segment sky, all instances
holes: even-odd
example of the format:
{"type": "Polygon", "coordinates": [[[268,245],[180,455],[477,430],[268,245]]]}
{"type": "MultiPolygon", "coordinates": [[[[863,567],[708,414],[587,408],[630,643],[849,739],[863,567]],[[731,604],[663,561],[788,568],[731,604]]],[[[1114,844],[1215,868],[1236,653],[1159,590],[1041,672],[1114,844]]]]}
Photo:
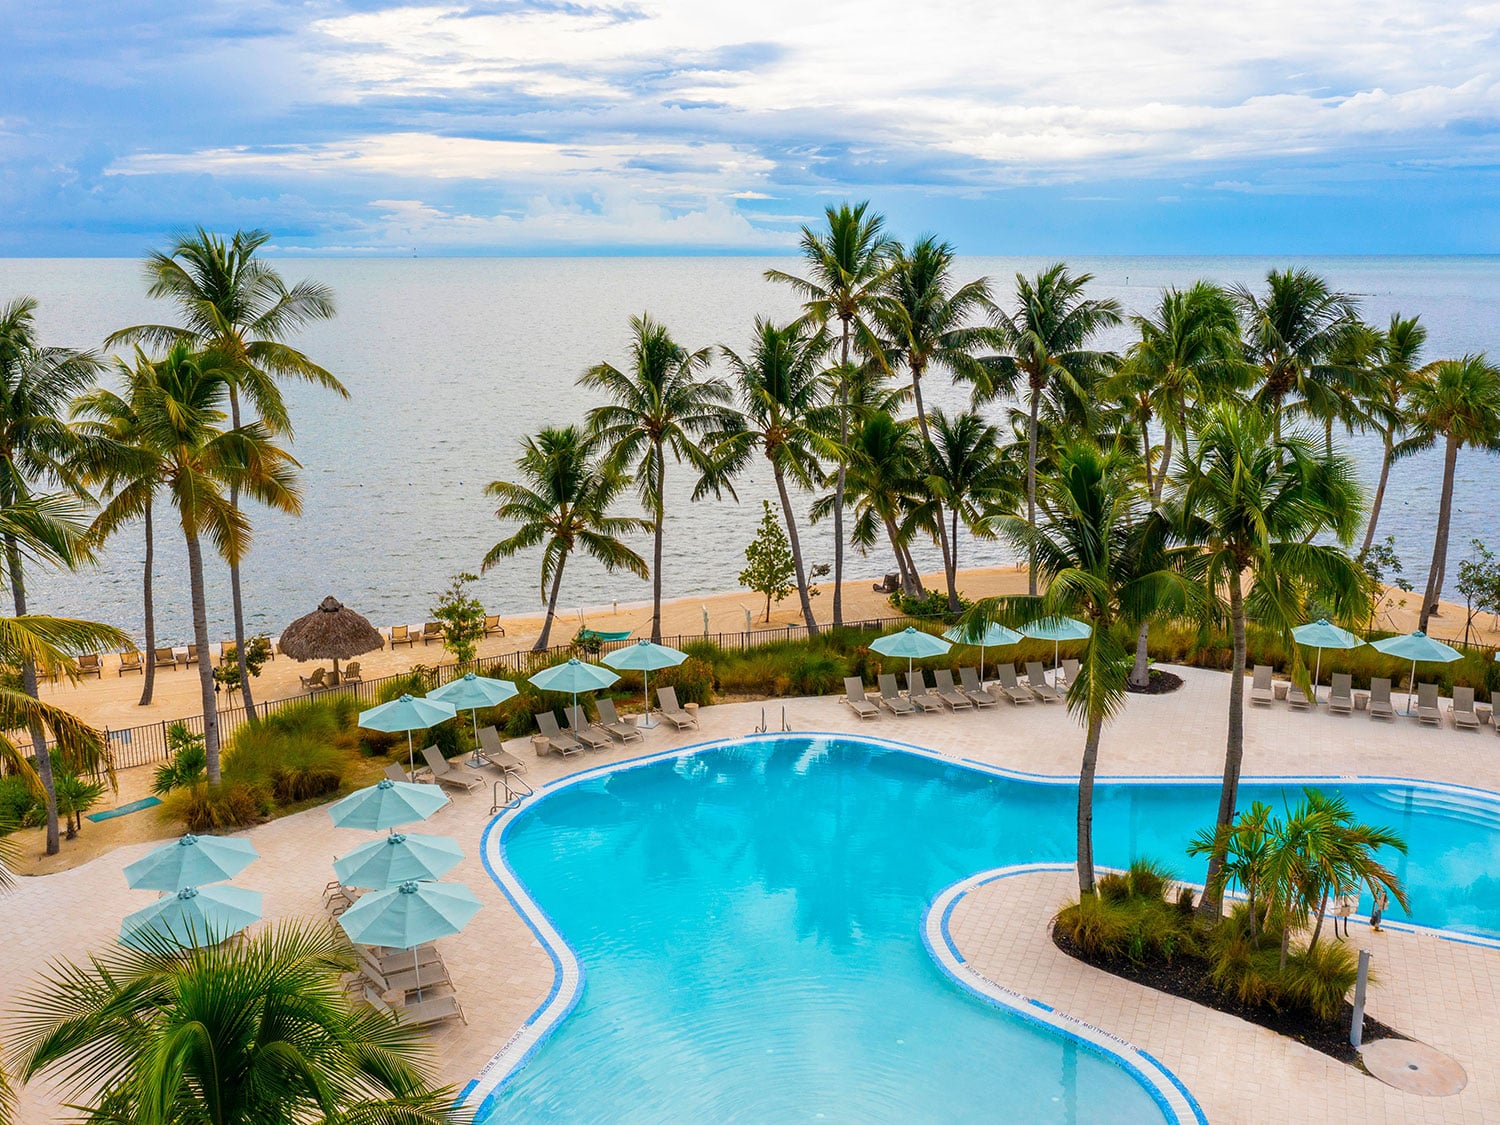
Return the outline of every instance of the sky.
{"type": "Polygon", "coordinates": [[[0,71],[0,255],[135,255],[188,225],[268,228],[280,253],[375,255],[785,252],[830,203],[869,198],[898,232],[937,231],[968,253],[1500,253],[1500,4],[1459,0],[1057,0],[734,0],[475,0],[299,0],[0,0],[7,63],[0,71]]]}

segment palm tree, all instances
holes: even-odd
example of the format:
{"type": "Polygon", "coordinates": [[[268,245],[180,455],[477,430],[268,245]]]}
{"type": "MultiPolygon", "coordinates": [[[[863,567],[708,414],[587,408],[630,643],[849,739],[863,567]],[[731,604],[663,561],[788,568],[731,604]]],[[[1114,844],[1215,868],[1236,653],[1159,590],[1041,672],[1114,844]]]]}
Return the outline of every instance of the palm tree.
{"type": "Polygon", "coordinates": [[[1205,896],[1220,899],[1230,883],[1237,884],[1245,893],[1251,938],[1258,936],[1263,904],[1262,892],[1267,872],[1267,859],[1272,844],[1273,810],[1264,802],[1254,801],[1248,811],[1237,816],[1231,824],[1199,831],[1187,848],[1187,855],[1221,859],[1213,880],[1205,889],[1205,896]]]}
{"type": "Polygon", "coordinates": [[[1015,496],[998,455],[999,430],[976,413],[969,410],[950,416],[940,409],[934,411],[930,440],[926,443],[925,491],[930,500],[934,522],[941,528],[945,512],[950,525],[942,534],[948,549],[943,552],[949,608],[954,613],[961,607],[955,582],[959,561],[959,531],[961,526],[982,537],[992,537],[988,520],[1000,510],[1008,509],[1015,496]]]}
{"type": "Polygon", "coordinates": [[[1363,557],[1371,548],[1381,510],[1396,446],[1403,438],[1406,428],[1405,396],[1409,387],[1417,377],[1417,359],[1427,337],[1427,331],[1417,317],[1404,318],[1395,312],[1385,333],[1379,335],[1376,344],[1376,363],[1364,382],[1365,393],[1360,408],[1364,426],[1380,434],[1383,448],[1381,468],[1360,553],[1363,557]]]}
{"type": "MultiPolygon", "coordinates": [[[[756,318],[754,347],[747,360],[725,346],[722,351],[737,379],[744,412],[735,426],[718,436],[712,455],[724,480],[743,469],[758,447],[771,465],[793,555],[801,607],[809,637],[819,633],[812,611],[803,556],[787,480],[804,490],[814,489],[824,478],[817,458],[832,452],[833,443],[824,435],[833,428],[828,424],[827,385],[819,370],[829,345],[825,334],[798,321],[780,328],[764,318],[756,318]]],[[[834,509],[837,528],[842,497],[842,483],[835,492],[834,509]]]]}
{"type": "MultiPolygon", "coordinates": [[[[909,420],[900,421],[883,409],[855,419],[845,456],[847,471],[845,498],[855,512],[850,540],[863,551],[870,549],[882,529],[893,551],[903,590],[908,596],[920,598],[924,593],[920,575],[909,551],[914,529],[910,517],[915,498],[923,490],[924,461],[922,441],[909,420]]],[[[832,510],[833,495],[821,496],[812,506],[810,517],[816,523],[832,510]]]]}
{"type": "MultiPolygon", "coordinates": [[[[1316,598],[1342,620],[1365,620],[1369,611],[1369,592],[1363,569],[1337,544],[1314,542],[1315,537],[1330,535],[1345,545],[1352,539],[1360,514],[1360,494],[1347,458],[1316,454],[1304,434],[1276,437],[1274,420],[1224,401],[1208,408],[1194,435],[1194,446],[1181,460],[1180,492],[1171,516],[1179,534],[1192,551],[1185,568],[1205,592],[1211,616],[1230,623],[1233,640],[1228,731],[1217,826],[1229,826],[1235,815],[1244,746],[1244,691],[1247,615],[1280,635],[1286,648],[1296,654],[1289,630],[1303,621],[1309,598],[1316,598]]],[[[1213,886],[1223,859],[1213,856],[1206,885],[1213,886]]],[[[1219,897],[1204,894],[1204,912],[1218,912],[1219,897]]]]}
{"type": "Polygon", "coordinates": [[[1422,369],[1421,377],[1409,387],[1409,424],[1413,435],[1398,446],[1398,454],[1402,456],[1444,440],[1443,480],[1432,559],[1418,627],[1424,631],[1441,595],[1445,574],[1458,452],[1466,445],[1500,453],[1500,370],[1482,354],[1438,361],[1422,369]]]}
{"type": "Polygon", "coordinates": [[[722,379],[701,377],[711,360],[710,348],[689,353],[672,339],[665,327],[644,316],[632,317],[631,367],[628,374],[605,362],[592,367],[579,381],[581,385],[606,392],[614,401],[589,411],[589,433],[609,451],[607,461],[622,472],[640,468],[636,478],[642,502],[651,517],[654,537],[652,572],[653,587],[652,642],[661,642],[662,563],[667,452],[679,463],[686,461],[702,473],[708,469],[705,452],[695,439],[723,427],[733,392],[722,379]]]}
{"type": "Polygon", "coordinates": [[[340,977],[357,966],[349,948],[331,928],[284,922],[249,939],[180,952],[165,945],[142,951],[119,945],[80,964],[56,963],[22,999],[13,1045],[22,1082],[45,1075],[82,1103],[89,1120],[170,1122],[197,1125],[289,1125],[305,1121],[444,1123],[461,1120],[453,1087],[434,1087],[424,1033],[388,1014],[348,999],[340,977]]]}
{"type": "MultiPolygon", "coordinates": [[[[301,281],[288,288],[278,271],[256,255],[272,236],[264,230],[237,231],[228,242],[200,227],[175,239],[168,251],[152,253],[144,263],[149,295],[175,303],[183,322],[180,326],[140,325],[112,334],[105,346],[136,341],[164,347],[183,341],[218,354],[228,382],[231,426],[241,428],[240,395],[249,400],[270,437],[292,437],[292,425],[277,380],[291,379],[317,384],[348,398],[348,391],[332,374],[286,343],[288,337],[307,324],[336,315],[332,289],[316,282],[301,281]]],[[[244,706],[252,720],[256,714],[247,667],[239,556],[229,558],[235,644],[244,706]]],[[[230,484],[230,504],[238,511],[239,488],[230,484]]]]}
{"type": "Polygon", "coordinates": [[[485,571],[521,551],[543,544],[540,585],[547,607],[543,628],[531,651],[543,652],[548,646],[566,562],[575,549],[584,551],[611,572],[623,568],[645,580],[649,572],[645,562],[618,537],[651,528],[649,520],[609,515],[609,509],[630,481],[628,476],[597,457],[594,444],[579,426],[547,428],[523,441],[523,453],[517,461],[524,483],[493,481],[486,488],[486,494],[502,501],[494,515],[503,522],[519,524],[517,530],[488,550],[481,567],[485,571]]]}
{"type": "MultiPolygon", "coordinates": [[[[210,651],[202,545],[204,535],[231,564],[243,556],[251,540],[250,524],[228,493],[232,486],[268,506],[293,515],[300,513],[300,496],[293,476],[297,463],[275,443],[269,427],[259,422],[224,429],[231,374],[213,353],[197,352],[185,340],[173,345],[165,357],[150,367],[151,378],[144,382],[132,404],[137,414],[141,446],[161,460],[161,483],[176,510],[187,548],[195,644],[201,654],[210,651]]],[[[206,658],[198,664],[208,781],[216,786],[220,778],[220,739],[212,664],[206,658]]]]}
{"type": "Polygon", "coordinates": [[[1373,894],[1383,887],[1405,909],[1409,909],[1408,898],[1397,876],[1375,857],[1379,849],[1386,848],[1405,854],[1406,842],[1392,829],[1355,822],[1355,815],[1343,796],[1305,787],[1302,801],[1288,818],[1288,834],[1298,838],[1308,878],[1303,902],[1316,916],[1316,923],[1309,940],[1309,949],[1317,946],[1330,897],[1362,886],[1373,894]]]}
{"type": "MultiPolygon", "coordinates": [[[[765,278],[788,284],[804,299],[805,320],[814,328],[825,329],[838,322],[838,380],[835,394],[839,450],[848,446],[849,390],[843,375],[851,371],[854,349],[886,366],[873,315],[882,302],[882,291],[888,271],[889,239],[883,234],[884,217],[868,213],[868,200],[851,206],[848,202],[825,208],[826,228],[821,232],[802,226],[800,248],[808,276],[803,278],[778,270],[766,270],[765,278]]],[[[836,470],[833,512],[835,548],[832,615],[834,628],[842,627],[843,515],[846,468],[840,461],[836,470]]]]}
{"type": "MultiPolygon", "coordinates": [[[[994,313],[998,344],[1004,353],[987,363],[983,377],[975,382],[975,401],[983,402],[1013,390],[1024,378],[1028,393],[1027,462],[1026,494],[1028,523],[1036,525],[1038,426],[1043,395],[1061,393],[1081,398],[1087,397],[1084,385],[1109,368],[1113,358],[1089,346],[1098,333],[1121,322],[1121,311],[1117,301],[1086,298],[1083,293],[1093,274],[1072,275],[1064,263],[1057,263],[1030,279],[1016,274],[1016,302],[1010,311],[999,309],[994,313]]],[[[1029,594],[1037,593],[1037,579],[1034,564],[1028,579],[1029,594]]]]}
{"type": "Polygon", "coordinates": [[[1044,595],[981,600],[960,621],[977,631],[992,621],[1015,624],[1047,617],[1068,615],[1087,621],[1093,628],[1081,656],[1078,674],[1067,690],[1067,707],[1086,727],[1077,801],[1077,863],[1080,894],[1095,893],[1092,835],[1092,793],[1103,726],[1124,708],[1129,658],[1116,633],[1117,623],[1130,627],[1159,614],[1181,614],[1193,604],[1195,590],[1179,571],[1171,568],[1164,520],[1150,509],[1127,457],[1120,451],[1106,452],[1089,443],[1077,443],[1058,450],[1056,471],[1048,478],[1042,497],[1046,521],[1039,526],[1010,515],[998,521],[1000,529],[1028,551],[1047,581],[1044,595]]]}

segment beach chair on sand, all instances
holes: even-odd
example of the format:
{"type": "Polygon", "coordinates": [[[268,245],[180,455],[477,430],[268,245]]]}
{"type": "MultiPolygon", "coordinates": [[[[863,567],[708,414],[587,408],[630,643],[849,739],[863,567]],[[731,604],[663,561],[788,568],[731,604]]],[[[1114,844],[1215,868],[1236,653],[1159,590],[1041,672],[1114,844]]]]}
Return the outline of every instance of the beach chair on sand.
{"type": "Polygon", "coordinates": [[[1419,684],[1417,699],[1417,716],[1419,723],[1437,725],[1442,725],[1442,718],[1438,693],[1438,688],[1436,684],[1419,684]]]}
{"type": "Polygon", "coordinates": [[[361,665],[359,661],[352,661],[346,665],[341,677],[341,682],[346,683],[357,683],[362,682],[361,665]]]}
{"type": "Polygon", "coordinates": [[[1062,698],[1059,692],[1048,683],[1045,677],[1045,672],[1040,662],[1027,662],[1027,686],[1036,697],[1045,703],[1053,703],[1060,702],[1062,698]]]}
{"type": "Polygon", "coordinates": [[[936,685],[936,693],[939,699],[952,710],[973,709],[974,703],[967,695],[959,690],[953,681],[951,671],[947,669],[937,669],[934,673],[936,685]]]}
{"type": "Polygon", "coordinates": [[[1389,678],[1372,678],[1368,706],[1370,718],[1374,719],[1395,720],[1395,711],[1391,701],[1392,683],[1389,678]]]}
{"type": "Polygon", "coordinates": [[[638,727],[631,723],[623,721],[618,714],[614,700],[607,697],[598,700],[597,704],[599,716],[594,725],[622,742],[633,740],[643,740],[644,734],[638,727]]]}
{"type": "Polygon", "coordinates": [[[1309,710],[1313,705],[1309,698],[1296,683],[1292,682],[1289,686],[1287,700],[1290,709],[1299,710],[1309,710]]]}
{"type": "Polygon", "coordinates": [[[675,693],[675,687],[667,686],[657,688],[657,694],[661,717],[672,723],[676,729],[681,730],[689,726],[696,728],[700,725],[695,715],[689,713],[679,705],[675,693]]]}
{"type": "Polygon", "coordinates": [[[127,672],[143,672],[143,661],[141,651],[123,651],[119,653],[120,661],[116,676],[122,676],[127,672]]]}
{"type": "Polygon", "coordinates": [[[321,667],[316,669],[310,676],[306,677],[299,676],[303,690],[309,692],[327,687],[326,677],[327,671],[321,667]]]}
{"type": "Polygon", "coordinates": [[[550,749],[566,758],[583,750],[583,745],[570,735],[560,729],[553,711],[548,710],[534,714],[540,732],[548,741],[550,749]]]}
{"type": "Polygon", "coordinates": [[[1066,658],[1061,661],[1061,670],[1062,680],[1065,685],[1071,685],[1076,679],[1079,672],[1080,664],[1078,659],[1066,658]]]}
{"type": "Polygon", "coordinates": [[[591,750],[600,750],[608,748],[612,744],[612,740],[607,734],[592,730],[584,708],[581,703],[576,709],[571,707],[564,708],[564,717],[569,733],[591,750]]]}
{"type": "Polygon", "coordinates": [[[197,644],[188,644],[185,657],[182,662],[184,666],[196,666],[199,662],[199,652],[197,644]]]}
{"type": "Polygon", "coordinates": [[[444,638],[443,626],[440,622],[428,621],[424,626],[421,638],[425,646],[435,641],[441,643],[444,638]]]}
{"type": "Polygon", "coordinates": [[[914,704],[900,695],[895,675],[890,673],[879,675],[878,680],[880,691],[880,703],[894,714],[899,716],[915,714],[916,708],[914,704]]]}
{"type": "Polygon", "coordinates": [[[101,657],[96,653],[86,653],[80,655],[77,660],[77,673],[80,677],[93,674],[96,678],[102,678],[101,657]]]}
{"type": "Polygon", "coordinates": [[[1015,705],[1028,704],[1034,700],[1032,694],[1019,684],[1016,668],[1013,664],[1000,664],[997,668],[997,676],[1001,689],[1009,700],[1015,705]]]}
{"type": "Polygon", "coordinates": [[[384,774],[390,780],[403,783],[407,783],[411,780],[404,769],[396,764],[390,764],[385,767],[384,774]]]}
{"type": "Polygon", "coordinates": [[[923,712],[936,711],[941,712],[945,706],[935,693],[930,692],[926,685],[924,673],[920,670],[913,670],[907,675],[908,700],[923,712]]]}
{"type": "Polygon", "coordinates": [[[174,668],[179,666],[174,649],[168,647],[156,649],[155,661],[157,669],[174,668]]]}
{"type": "Polygon", "coordinates": [[[976,667],[960,667],[961,691],[978,707],[983,708],[993,706],[998,702],[998,698],[987,689],[982,687],[976,667]]]}
{"type": "Polygon", "coordinates": [[[1267,665],[1255,665],[1250,696],[1251,704],[1262,705],[1270,705],[1274,703],[1273,668],[1267,665]]]}
{"type": "Polygon", "coordinates": [[[1473,687],[1461,686],[1454,686],[1452,713],[1455,729],[1479,730],[1481,724],[1475,710],[1475,693],[1473,687]]]}
{"type": "Polygon", "coordinates": [[[506,773],[523,773],[526,769],[526,764],[503,748],[503,743],[495,726],[489,726],[479,730],[479,754],[487,762],[506,773]]]}
{"type": "Polygon", "coordinates": [[[412,646],[416,638],[411,634],[408,625],[398,625],[391,628],[390,644],[392,648],[402,644],[412,646]]]}
{"type": "Polygon", "coordinates": [[[469,791],[482,785],[484,780],[478,773],[466,766],[448,761],[435,746],[426,746],[422,751],[422,756],[435,781],[444,787],[469,791]]]}
{"type": "Polygon", "coordinates": [[[869,719],[878,718],[879,714],[878,706],[870,702],[866,694],[862,680],[858,676],[844,677],[846,693],[844,701],[860,719],[869,719]]]}
{"type": "Polygon", "coordinates": [[[1334,673],[1332,677],[1332,684],[1327,703],[1329,713],[1346,714],[1352,714],[1354,707],[1352,692],[1352,677],[1347,673],[1334,673]]]}

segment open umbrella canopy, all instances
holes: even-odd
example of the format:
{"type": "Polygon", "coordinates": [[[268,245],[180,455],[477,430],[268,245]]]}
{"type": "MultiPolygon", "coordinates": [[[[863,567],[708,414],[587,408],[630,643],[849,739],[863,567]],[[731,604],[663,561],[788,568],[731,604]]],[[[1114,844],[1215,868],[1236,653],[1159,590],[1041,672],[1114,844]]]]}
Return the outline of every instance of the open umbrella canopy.
{"type": "Polygon", "coordinates": [[[1372,647],[1385,654],[1416,663],[1425,662],[1447,663],[1460,659],[1462,654],[1450,646],[1427,636],[1423,631],[1418,630],[1410,634],[1378,640],[1372,643],[1372,647]]]}
{"type": "Polygon", "coordinates": [[[603,663],[617,670],[653,671],[681,664],[688,656],[682,651],[652,642],[642,638],[637,643],[617,650],[603,657],[603,663]]]}
{"type": "Polygon", "coordinates": [[[1055,643],[1084,640],[1091,636],[1092,628],[1089,624],[1070,617],[1050,617],[1034,621],[1024,626],[1022,633],[1024,637],[1043,640],[1051,640],[1055,643]]]}
{"type": "Polygon", "coordinates": [[[262,897],[259,892],[231,886],[185,887],[126,917],[122,922],[120,937],[122,944],[146,951],[154,951],[164,943],[182,948],[199,947],[220,943],[258,920],[262,914],[262,897]]]}
{"type": "Polygon", "coordinates": [[[1367,643],[1351,632],[1332,623],[1325,618],[1296,627],[1292,631],[1293,637],[1298,644],[1318,649],[1345,650],[1359,647],[1367,643]]]}
{"type": "Polygon", "coordinates": [[[582,662],[576,658],[571,658],[567,662],[552,666],[530,677],[530,684],[541,690],[574,693],[597,690],[610,686],[619,679],[618,674],[596,664],[582,662]]]}
{"type": "Polygon", "coordinates": [[[961,625],[953,625],[941,635],[947,639],[959,644],[981,647],[999,647],[1017,643],[1023,639],[1022,634],[997,623],[992,622],[976,635],[971,635],[970,627],[961,625]]]}
{"type": "Polygon", "coordinates": [[[906,658],[910,660],[943,655],[952,647],[947,640],[908,626],[903,630],[877,638],[870,646],[872,650],[883,655],[906,658]]]}
{"type": "Polygon", "coordinates": [[[456,709],[448,703],[404,694],[398,698],[360,713],[358,725],[362,728],[385,732],[406,732],[408,736],[409,762],[408,776],[414,775],[414,745],[411,732],[418,729],[426,729],[456,716],[456,709]]]}
{"type": "Polygon", "coordinates": [[[359,944],[408,949],[459,932],[480,908],[480,902],[470,889],[460,884],[409,881],[378,893],[365,895],[339,917],[339,922],[351,940],[359,944]]]}
{"type": "Polygon", "coordinates": [[[337,802],[328,809],[335,826],[373,830],[387,829],[425,819],[447,804],[448,800],[438,785],[403,783],[384,778],[377,784],[355,792],[337,802]]]}
{"type": "Polygon", "coordinates": [[[443,703],[457,710],[472,710],[496,705],[516,696],[518,692],[516,685],[510,681],[469,673],[428,693],[425,698],[443,703]]]}
{"type": "Polygon", "coordinates": [[[294,621],[282,631],[279,642],[282,652],[298,661],[325,659],[333,660],[337,670],[337,660],[347,660],[365,653],[381,649],[384,645],[384,638],[366,618],[344,606],[333,597],[328,595],[313,612],[294,621]]]}
{"type": "Polygon", "coordinates": [[[132,888],[175,892],[190,887],[198,887],[231,879],[258,857],[258,852],[248,840],[189,834],[163,845],[123,868],[127,883],[132,888]]]}
{"type": "Polygon", "coordinates": [[[437,880],[460,862],[464,856],[456,841],[447,837],[397,833],[366,843],[335,861],[334,870],[343,885],[375,889],[382,889],[410,881],[437,880]]]}

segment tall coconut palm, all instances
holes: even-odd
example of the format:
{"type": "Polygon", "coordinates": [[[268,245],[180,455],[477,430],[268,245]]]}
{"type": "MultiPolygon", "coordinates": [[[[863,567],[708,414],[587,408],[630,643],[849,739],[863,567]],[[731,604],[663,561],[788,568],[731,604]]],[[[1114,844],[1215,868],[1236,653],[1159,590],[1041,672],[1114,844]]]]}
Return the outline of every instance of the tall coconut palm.
{"type": "MultiPolygon", "coordinates": [[[[839,450],[848,445],[850,391],[843,376],[852,370],[856,351],[886,365],[874,319],[888,271],[889,241],[884,234],[884,216],[869,212],[868,201],[852,205],[847,202],[825,208],[826,227],[819,232],[803,225],[799,245],[807,275],[803,278],[780,270],[766,270],[765,278],[790,285],[804,300],[805,319],[813,328],[826,329],[837,323],[837,378],[834,398],[839,450]]],[[[843,515],[846,468],[841,462],[836,467],[833,512],[835,548],[832,614],[834,628],[842,625],[842,583],[844,548],[843,515]]]]}
{"type": "MultiPolygon", "coordinates": [[[[250,523],[228,495],[232,486],[266,506],[294,515],[300,513],[301,503],[294,473],[297,463],[275,443],[270,428],[259,422],[226,428],[230,374],[213,353],[196,351],[184,340],[172,346],[164,358],[150,366],[150,376],[133,400],[142,447],[160,458],[161,483],[176,511],[187,549],[194,636],[200,654],[210,651],[202,542],[205,536],[223,558],[231,562],[242,558],[251,541],[250,523]]],[[[212,664],[206,658],[198,664],[208,781],[216,786],[220,779],[220,737],[212,664]]]]}
{"type": "MultiPolygon", "coordinates": [[[[334,376],[285,341],[307,324],[335,316],[334,296],[329,286],[305,280],[288,287],[277,270],[257,254],[272,236],[264,230],[237,231],[228,241],[200,227],[175,239],[167,251],[152,253],[144,263],[149,296],[173,302],[182,318],[181,325],[140,325],[115,333],[106,343],[142,342],[163,348],[184,340],[201,349],[213,349],[228,376],[231,426],[241,428],[241,396],[253,407],[268,435],[291,438],[293,427],[277,380],[295,380],[316,384],[348,398],[348,391],[334,376]]],[[[247,667],[239,557],[229,559],[235,647],[246,714],[255,717],[255,706],[247,667]]],[[[230,506],[239,508],[239,486],[230,484],[230,506]]]]}
{"type": "Polygon", "coordinates": [[[43,1076],[59,1084],[94,1121],[146,1121],[219,1125],[291,1125],[298,1122],[403,1122],[420,1125],[454,1122],[465,1116],[455,1108],[456,1090],[433,1083],[430,1054],[422,1031],[347,997],[341,976],[357,967],[349,948],[330,928],[285,922],[249,939],[180,952],[165,945],[142,951],[119,945],[80,964],[56,963],[21,999],[13,1043],[21,1081],[43,1076]]]}
{"type": "Polygon", "coordinates": [[[1365,392],[1360,407],[1363,427],[1377,431],[1382,438],[1382,458],[1377,487],[1372,501],[1365,535],[1360,554],[1366,555],[1372,546],[1397,445],[1404,439],[1406,428],[1405,395],[1417,376],[1418,359],[1428,334],[1418,317],[1403,318],[1399,313],[1393,313],[1387,331],[1377,337],[1375,362],[1363,384],[1365,392]]]}
{"type": "Polygon", "coordinates": [[[950,611],[955,612],[960,608],[956,583],[959,560],[959,528],[968,528],[975,536],[992,537],[989,521],[997,512],[1010,509],[1017,496],[1012,489],[1012,481],[998,455],[999,429],[975,412],[965,411],[950,415],[940,409],[933,411],[930,438],[926,445],[925,490],[936,522],[949,521],[944,537],[950,549],[944,552],[945,577],[950,611]]]}
{"type": "MultiPolygon", "coordinates": [[[[737,380],[743,412],[735,426],[717,437],[712,456],[724,480],[743,469],[758,449],[771,466],[793,555],[801,608],[809,637],[819,632],[811,607],[805,563],[788,486],[789,481],[805,491],[815,488],[824,478],[818,459],[846,446],[847,439],[837,447],[825,435],[830,431],[827,381],[821,376],[821,365],[829,346],[826,334],[798,321],[780,328],[765,318],[756,318],[754,347],[745,358],[725,346],[722,352],[737,380]]],[[[834,516],[841,512],[842,484],[835,492],[834,516]]]]}
{"type": "Polygon", "coordinates": [[[581,385],[607,393],[613,401],[589,411],[589,432],[608,451],[607,461],[621,471],[636,470],[636,480],[643,505],[650,515],[654,538],[652,567],[653,597],[651,640],[660,643],[666,462],[668,452],[679,464],[686,461],[702,474],[710,468],[699,440],[707,433],[723,429],[733,392],[724,380],[703,376],[711,360],[711,349],[689,352],[672,339],[666,328],[645,315],[632,318],[631,364],[627,372],[603,362],[589,369],[579,381],[581,385]]]}
{"type": "MultiPolygon", "coordinates": [[[[1027,460],[1026,498],[1028,523],[1036,525],[1037,473],[1039,416],[1044,395],[1061,391],[1077,397],[1087,397],[1084,386],[1112,366],[1112,356],[1090,346],[1100,332],[1121,322],[1121,311],[1118,302],[1085,297],[1085,287],[1094,279],[1090,273],[1073,275],[1064,263],[1057,263],[1030,279],[1017,273],[1015,302],[1010,310],[997,309],[993,319],[1002,354],[992,359],[974,385],[976,402],[983,402],[1013,390],[1024,381],[1028,393],[1027,460]]],[[[1033,565],[1028,581],[1029,594],[1037,593],[1037,576],[1033,565]]]]}
{"type": "Polygon", "coordinates": [[[580,550],[601,562],[609,572],[622,568],[644,579],[650,574],[644,560],[618,537],[652,528],[649,520],[611,515],[609,510],[631,479],[598,456],[596,445],[579,426],[546,429],[523,440],[523,451],[516,463],[521,473],[521,482],[495,481],[486,486],[486,494],[501,501],[494,515],[503,523],[519,525],[514,532],[491,548],[481,564],[484,571],[524,550],[542,545],[540,589],[546,604],[545,622],[532,651],[544,651],[548,646],[565,568],[570,555],[580,550]]]}
{"type": "MultiPolygon", "coordinates": [[[[1184,568],[1205,592],[1209,614],[1230,624],[1233,642],[1227,741],[1217,826],[1229,826],[1235,815],[1244,750],[1244,692],[1247,616],[1280,635],[1287,650],[1297,653],[1289,631],[1304,621],[1309,601],[1315,598],[1341,620],[1362,621],[1369,615],[1369,595],[1364,572],[1342,547],[1351,541],[1360,515],[1360,493],[1348,459],[1316,453],[1307,436],[1297,433],[1276,437],[1274,420],[1224,401],[1207,409],[1181,462],[1180,490],[1171,517],[1189,552],[1184,568]],[[1331,535],[1337,543],[1313,541],[1331,535]]],[[[1223,859],[1218,853],[1211,859],[1206,884],[1212,888],[1223,859]]],[[[1203,895],[1204,912],[1218,912],[1218,896],[1203,895]]]]}
{"type": "Polygon", "coordinates": [[[1500,370],[1482,354],[1438,361],[1427,366],[1409,388],[1409,422],[1412,436],[1398,446],[1401,456],[1431,446],[1441,439],[1444,453],[1443,478],[1432,558],[1418,627],[1424,631],[1443,591],[1458,453],[1466,446],[1500,453],[1500,370]]]}

